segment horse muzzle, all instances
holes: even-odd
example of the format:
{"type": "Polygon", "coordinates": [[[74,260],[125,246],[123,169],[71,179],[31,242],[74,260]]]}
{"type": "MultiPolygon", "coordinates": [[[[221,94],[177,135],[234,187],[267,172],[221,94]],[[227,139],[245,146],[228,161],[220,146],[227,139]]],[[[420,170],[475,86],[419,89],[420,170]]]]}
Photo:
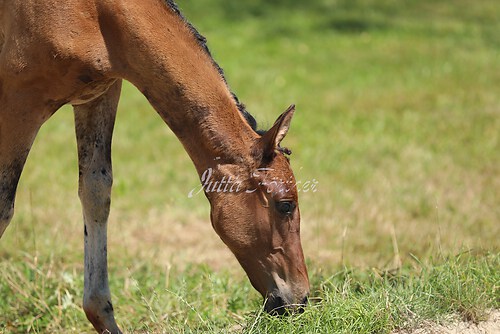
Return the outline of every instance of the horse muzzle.
{"type": "Polygon", "coordinates": [[[268,294],[264,306],[266,312],[272,315],[287,315],[299,313],[303,313],[304,309],[308,302],[308,293],[298,300],[301,302],[293,302],[289,301],[293,298],[288,298],[284,296],[278,291],[274,291],[268,294]]]}

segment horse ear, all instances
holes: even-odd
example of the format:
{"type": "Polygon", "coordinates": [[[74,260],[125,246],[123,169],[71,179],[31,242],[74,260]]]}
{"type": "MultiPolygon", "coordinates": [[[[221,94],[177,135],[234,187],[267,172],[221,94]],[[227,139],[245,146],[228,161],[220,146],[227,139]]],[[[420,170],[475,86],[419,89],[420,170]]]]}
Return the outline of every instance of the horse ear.
{"type": "MultiPolygon", "coordinates": [[[[265,132],[262,136],[260,140],[260,146],[263,151],[263,155],[264,159],[268,159],[274,156],[275,150],[280,149],[279,145],[286,135],[289,129],[292,117],[293,117],[295,109],[295,105],[292,104],[287,110],[278,117],[272,128],[265,132]]],[[[286,149],[283,149],[284,152],[290,152],[286,149]]]]}

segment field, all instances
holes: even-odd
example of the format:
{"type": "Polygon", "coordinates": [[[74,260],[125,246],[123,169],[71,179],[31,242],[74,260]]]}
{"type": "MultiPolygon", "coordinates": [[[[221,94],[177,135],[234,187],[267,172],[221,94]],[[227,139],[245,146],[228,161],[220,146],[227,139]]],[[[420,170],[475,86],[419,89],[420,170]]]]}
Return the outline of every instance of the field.
{"type": "MultiPolygon", "coordinates": [[[[303,247],[307,259],[313,294],[311,305],[301,316],[274,319],[261,312],[262,300],[209,224],[209,205],[202,193],[189,199],[188,194],[199,182],[193,165],[176,138],[133,85],[124,85],[113,142],[114,183],[108,245],[111,288],[117,321],[127,333],[389,333],[397,329],[411,329],[428,320],[439,322],[461,319],[474,322],[486,319],[489,310],[500,308],[500,7],[497,0],[418,1],[366,0],[263,1],[178,0],[187,18],[206,36],[213,55],[224,70],[231,87],[264,129],[291,103],[297,104],[297,111],[284,145],[292,149],[291,161],[298,181],[317,181],[317,191],[300,192],[303,247]]],[[[83,225],[77,191],[77,158],[71,107],[64,107],[45,124],[36,140],[19,185],[14,219],[0,242],[0,333],[93,333],[81,307],[83,287],[83,225]]]]}

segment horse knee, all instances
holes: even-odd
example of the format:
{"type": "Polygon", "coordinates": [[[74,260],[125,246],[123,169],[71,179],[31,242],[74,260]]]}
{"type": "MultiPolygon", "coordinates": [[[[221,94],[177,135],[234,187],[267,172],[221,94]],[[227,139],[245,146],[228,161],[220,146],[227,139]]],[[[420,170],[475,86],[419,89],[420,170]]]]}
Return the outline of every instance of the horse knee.
{"type": "Polygon", "coordinates": [[[13,202],[10,202],[5,205],[0,204],[0,237],[1,237],[12,219],[14,214],[14,207],[13,202]]]}
{"type": "Polygon", "coordinates": [[[105,167],[99,168],[92,168],[84,172],[80,177],[79,195],[82,202],[85,203],[99,205],[109,205],[112,184],[113,182],[112,173],[110,169],[105,167]]]}

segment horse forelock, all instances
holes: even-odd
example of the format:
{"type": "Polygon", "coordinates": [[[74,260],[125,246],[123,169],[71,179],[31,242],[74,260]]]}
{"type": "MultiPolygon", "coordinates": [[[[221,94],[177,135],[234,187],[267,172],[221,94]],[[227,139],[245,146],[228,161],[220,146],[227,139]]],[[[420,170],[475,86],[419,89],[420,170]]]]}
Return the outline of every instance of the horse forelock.
{"type": "Polygon", "coordinates": [[[213,58],[207,44],[207,39],[202,35],[198,31],[184,16],[181,12],[179,8],[174,0],[164,0],[169,8],[176,14],[179,16],[189,29],[195,38],[198,44],[206,53],[209,57],[213,65],[218,72],[221,78],[228,88],[235,102],[240,113],[253,130],[258,134],[262,134],[264,132],[261,130],[257,130],[257,124],[256,120],[246,109],[245,105],[239,101],[238,97],[230,89],[228,84],[223,70],[213,58]]]}

